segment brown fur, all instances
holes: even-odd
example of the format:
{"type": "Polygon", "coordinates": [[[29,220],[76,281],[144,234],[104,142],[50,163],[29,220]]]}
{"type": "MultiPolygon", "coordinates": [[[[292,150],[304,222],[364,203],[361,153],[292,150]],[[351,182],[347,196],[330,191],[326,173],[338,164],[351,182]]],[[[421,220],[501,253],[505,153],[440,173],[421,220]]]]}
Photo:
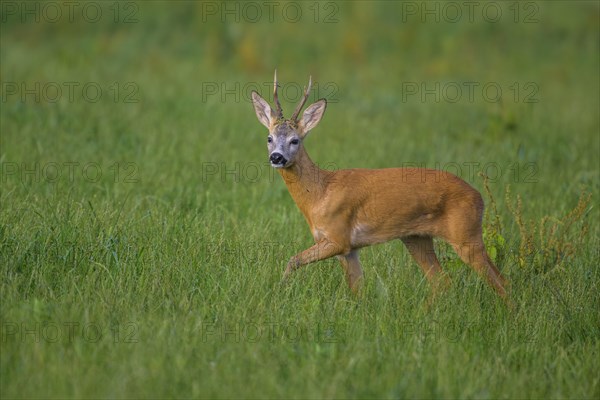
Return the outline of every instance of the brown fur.
{"type": "Polygon", "coordinates": [[[338,255],[346,272],[349,285],[354,290],[358,289],[362,272],[356,251],[362,247],[401,238],[411,254],[422,268],[427,278],[433,280],[442,270],[433,249],[432,237],[441,237],[452,245],[461,259],[485,277],[501,296],[505,296],[504,279],[489,258],[483,244],[481,226],[483,211],[483,203],[480,193],[455,175],[441,171],[415,168],[365,169],[340,170],[335,172],[319,169],[310,159],[303,147],[296,157],[295,164],[288,168],[278,169],[291,195],[306,219],[316,242],[315,246],[291,258],[286,271],[286,276],[295,269],[305,264],[338,255]],[[352,235],[353,231],[362,229],[365,233],[352,235]]]}

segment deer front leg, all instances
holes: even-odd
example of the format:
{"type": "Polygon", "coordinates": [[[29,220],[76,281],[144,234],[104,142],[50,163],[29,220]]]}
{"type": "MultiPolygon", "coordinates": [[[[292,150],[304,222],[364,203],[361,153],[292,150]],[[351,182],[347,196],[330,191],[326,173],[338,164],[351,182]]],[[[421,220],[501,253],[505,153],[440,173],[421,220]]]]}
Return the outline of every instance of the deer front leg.
{"type": "Polygon", "coordinates": [[[343,247],[325,239],[322,239],[314,245],[291,258],[288,263],[282,279],[286,280],[291,273],[302,266],[306,265],[313,262],[326,259],[343,253],[343,247]]]}

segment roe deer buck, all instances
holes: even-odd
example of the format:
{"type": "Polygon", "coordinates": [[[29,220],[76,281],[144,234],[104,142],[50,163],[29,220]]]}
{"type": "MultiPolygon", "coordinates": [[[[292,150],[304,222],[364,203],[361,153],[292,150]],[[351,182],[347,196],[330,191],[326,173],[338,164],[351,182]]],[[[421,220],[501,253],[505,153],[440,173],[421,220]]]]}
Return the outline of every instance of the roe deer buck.
{"type": "Polygon", "coordinates": [[[506,297],[505,281],[487,254],[482,237],[483,200],[479,192],[457,176],[442,171],[420,168],[357,169],[332,171],[322,170],[311,161],[303,145],[304,138],[321,120],[327,104],[325,99],[321,99],[309,106],[299,119],[300,113],[309,95],[312,81],[311,77],[303,96],[290,119],[285,119],[277,94],[277,75],[275,70],[274,85],[275,111],[256,91],[251,92],[253,104],[258,120],[270,131],[267,138],[270,163],[281,175],[292,197],[307,221],[316,244],[291,258],[284,273],[284,280],[293,271],[304,265],[334,256],[338,257],[345,272],[347,283],[354,292],[358,290],[363,274],[358,256],[359,248],[400,238],[431,282],[442,271],[434,250],[433,237],[439,237],[450,243],[463,261],[485,277],[500,296],[506,297]]]}

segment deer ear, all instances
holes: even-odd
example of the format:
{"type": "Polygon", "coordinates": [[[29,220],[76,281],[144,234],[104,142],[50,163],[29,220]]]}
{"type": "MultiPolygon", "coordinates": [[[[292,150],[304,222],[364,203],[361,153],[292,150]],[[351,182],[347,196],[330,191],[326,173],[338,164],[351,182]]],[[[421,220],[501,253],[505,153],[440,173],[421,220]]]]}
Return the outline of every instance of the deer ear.
{"type": "Polygon", "coordinates": [[[256,115],[258,119],[265,127],[270,128],[275,113],[265,99],[262,98],[256,91],[252,91],[252,100],[256,115]]]}
{"type": "Polygon", "coordinates": [[[301,119],[299,125],[304,136],[318,124],[323,116],[327,105],[327,101],[325,99],[321,99],[316,102],[312,104],[305,110],[301,119]]]}

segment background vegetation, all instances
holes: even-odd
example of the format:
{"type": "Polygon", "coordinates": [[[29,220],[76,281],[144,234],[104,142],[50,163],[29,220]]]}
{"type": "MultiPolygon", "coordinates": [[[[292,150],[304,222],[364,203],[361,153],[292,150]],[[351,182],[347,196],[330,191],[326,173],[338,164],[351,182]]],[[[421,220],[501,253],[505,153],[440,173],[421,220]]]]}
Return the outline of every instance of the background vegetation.
{"type": "Polygon", "coordinates": [[[244,2],[83,2],[70,14],[65,2],[1,2],[1,67],[0,320],[1,324],[0,389],[3,398],[64,397],[315,397],[599,398],[600,394],[599,237],[599,7],[597,2],[483,2],[471,12],[458,1],[460,16],[443,2],[278,2],[273,11],[258,1],[258,14],[244,2]],[[511,310],[441,242],[436,245],[453,285],[433,303],[422,273],[399,242],[366,249],[361,253],[367,283],[362,298],[350,295],[336,260],[322,261],[298,272],[287,287],[278,283],[288,258],[311,244],[310,232],[280,178],[267,167],[265,131],[256,119],[247,95],[257,86],[267,98],[275,66],[283,85],[283,108],[289,116],[310,73],[317,83],[310,100],[328,96],[330,103],[325,118],[305,143],[314,161],[327,168],[400,166],[414,163],[454,171],[485,193],[481,171],[488,176],[486,240],[497,263],[509,279],[515,308],[511,310]]]}

